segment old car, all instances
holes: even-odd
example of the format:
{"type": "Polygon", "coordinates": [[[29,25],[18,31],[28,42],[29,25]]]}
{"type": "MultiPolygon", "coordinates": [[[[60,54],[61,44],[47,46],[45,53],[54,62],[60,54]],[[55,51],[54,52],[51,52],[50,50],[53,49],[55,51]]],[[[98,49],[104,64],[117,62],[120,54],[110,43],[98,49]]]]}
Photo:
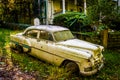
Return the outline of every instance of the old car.
{"type": "Polygon", "coordinates": [[[103,67],[104,63],[104,58],[102,53],[104,49],[104,47],[88,42],[75,38],[69,29],[64,27],[59,26],[45,25],[39,25],[37,26],[31,26],[27,28],[24,32],[15,34],[16,35],[11,35],[10,38],[11,39],[10,46],[13,49],[15,49],[19,51],[20,53],[25,52],[44,61],[46,61],[52,64],[54,64],[58,66],[63,66],[67,69],[71,71],[79,71],[80,74],[85,75],[90,75],[94,74],[100,70],[103,67]]]}

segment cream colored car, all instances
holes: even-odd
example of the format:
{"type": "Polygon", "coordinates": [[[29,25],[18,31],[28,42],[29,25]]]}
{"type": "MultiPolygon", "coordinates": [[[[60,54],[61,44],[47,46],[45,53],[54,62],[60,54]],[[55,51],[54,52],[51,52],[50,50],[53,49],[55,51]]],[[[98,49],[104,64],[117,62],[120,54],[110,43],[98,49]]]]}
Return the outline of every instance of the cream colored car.
{"type": "Polygon", "coordinates": [[[19,33],[15,35],[12,35],[10,36],[11,40],[10,45],[12,49],[16,49],[17,50],[20,52],[27,52],[27,53],[40,59],[56,65],[58,66],[62,66],[66,67],[66,69],[73,71],[78,71],[83,75],[90,75],[94,74],[103,67],[104,62],[103,64],[104,59],[102,53],[104,48],[102,46],[94,44],[81,40],[74,38],[74,37],[69,29],[62,27],[58,26],[46,25],[41,25],[37,26],[31,26],[26,29],[23,33],[19,33]]]}

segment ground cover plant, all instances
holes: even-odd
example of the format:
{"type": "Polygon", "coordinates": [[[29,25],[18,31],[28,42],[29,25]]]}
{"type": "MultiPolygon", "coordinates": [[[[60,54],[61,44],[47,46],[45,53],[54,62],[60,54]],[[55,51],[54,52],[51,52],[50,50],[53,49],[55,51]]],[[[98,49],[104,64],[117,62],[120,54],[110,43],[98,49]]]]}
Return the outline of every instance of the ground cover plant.
{"type": "MultiPolygon", "coordinates": [[[[20,69],[21,70],[26,73],[30,74],[34,74],[36,78],[36,80],[119,80],[120,78],[120,63],[119,61],[120,57],[120,53],[118,51],[114,50],[109,50],[105,49],[105,52],[104,50],[103,54],[105,58],[105,65],[103,69],[96,74],[91,76],[84,76],[80,75],[78,76],[74,75],[70,75],[70,74],[66,72],[64,68],[56,67],[56,66],[42,61],[25,53],[17,53],[16,51],[12,52],[10,52],[11,54],[11,59],[15,67],[19,67],[20,69]]],[[[11,31],[10,34],[14,34],[20,31],[11,31]]],[[[8,32],[8,31],[4,29],[4,32],[8,32]]],[[[6,45],[10,44],[9,43],[8,41],[6,45]]],[[[1,32],[1,28],[0,30],[1,32]]]]}
{"type": "Polygon", "coordinates": [[[26,54],[24,54],[12,53],[12,56],[14,60],[13,60],[16,65],[20,65],[18,66],[22,68],[21,69],[25,71],[30,72],[34,71],[37,72],[38,77],[46,80],[50,80],[48,79],[53,80],[57,79],[60,80],[82,80],[80,79],[87,80],[119,80],[120,78],[120,67],[119,69],[120,65],[119,61],[120,55],[118,52],[110,50],[106,50],[103,54],[105,58],[105,65],[103,69],[96,74],[91,76],[87,76],[89,77],[79,75],[79,76],[72,75],[72,76],[65,72],[65,70],[61,68],[55,66],[44,62],[28,55],[26,54]]]}

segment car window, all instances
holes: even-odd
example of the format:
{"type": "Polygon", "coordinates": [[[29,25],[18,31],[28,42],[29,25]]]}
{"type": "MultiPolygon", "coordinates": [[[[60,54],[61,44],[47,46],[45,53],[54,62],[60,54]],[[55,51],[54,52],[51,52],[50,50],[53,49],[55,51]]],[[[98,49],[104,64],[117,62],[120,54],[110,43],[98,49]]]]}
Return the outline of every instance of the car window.
{"type": "Polygon", "coordinates": [[[63,41],[71,39],[75,38],[74,37],[70,31],[68,30],[62,30],[64,31],[60,31],[54,32],[53,36],[54,35],[56,41],[63,41]]]}
{"type": "Polygon", "coordinates": [[[40,37],[38,38],[43,39],[53,41],[52,33],[51,35],[49,32],[45,31],[40,31],[40,37]]]}
{"type": "Polygon", "coordinates": [[[33,38],[37,38],[37,35],[39,31],[37,30],[31,30],[27,32],[26,35],[28,37],[33,38]]]}

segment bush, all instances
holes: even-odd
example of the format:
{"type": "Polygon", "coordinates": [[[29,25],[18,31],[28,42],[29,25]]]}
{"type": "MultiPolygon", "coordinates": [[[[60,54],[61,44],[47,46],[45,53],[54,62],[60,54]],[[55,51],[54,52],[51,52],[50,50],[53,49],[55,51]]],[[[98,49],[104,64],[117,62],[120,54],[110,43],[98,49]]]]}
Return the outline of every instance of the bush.
{"type": "Polygon", "coordinates": [[[120,26],[119,28],[120,22],[120,11],[119,13],[120,9],[120,6],[119,8],[113,0],[88,0],[87,3],[88,4],[87,11],[88,18],[93,21],[96,22],[102,21],[102,23],[106,25],[111,29],[116,30],[120,30],[120,26]]]}
{"type": "Polygon", "coordinates": [[[0,28],[0,57],[3,56],[5,56],[7,52],[6,51],[5,46],[7,46],[8,41],[9,43],[9,38],[10,32],[11,31],[0,28]]]}
{"type": "Polygon", "coordinates": [[[59,15],[54,18],[53,20],[53,24],[56,25],[63,26],[68,28],[72,31],[80,31],[84,29],[85,28],[82,28],[87,26],[87,28],[90,28],[89,24],[90,24],[89,18],[88,20],[86,16],[85,15],[85,14],[77,12],[67,12],[69,13],[59,15]]]}
{"type": "Polygon", "coordinates": [[[113,13],[106,16],[104,20],[103,18],[103,23],[105,24],[111,29],[119,31],[120,29],[120,25],[119,27],[120,23],[120,13],[116,12],[113,12],[113,13]]]}
{"type": "Polygon", "coordinates": [[[30,26],[29,24],[25,24],[13,23],[9,23],[5,22],[4,25],[0,26],[3,28],[14,30],[22,30],[30,26]]]}

